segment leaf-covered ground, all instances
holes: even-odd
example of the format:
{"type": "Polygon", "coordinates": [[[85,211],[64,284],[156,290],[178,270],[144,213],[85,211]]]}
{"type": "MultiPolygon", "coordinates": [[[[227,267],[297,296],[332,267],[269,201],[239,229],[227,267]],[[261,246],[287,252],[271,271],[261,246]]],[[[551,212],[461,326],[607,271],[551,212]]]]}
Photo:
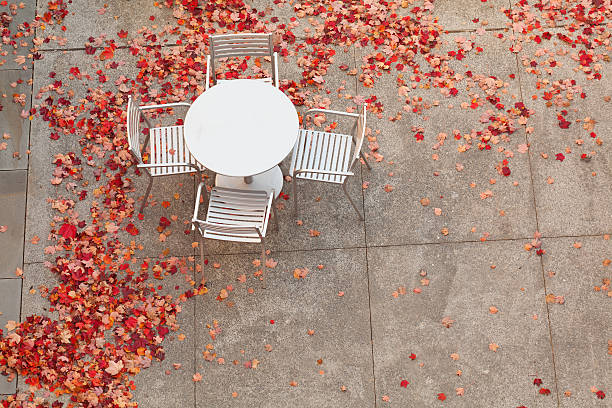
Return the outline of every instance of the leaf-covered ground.
{"type": "MultiPolygon", "coordinates": [[[[46,302],[49,314],[30,314],[1,328],[0,372],[20,383],[18,393],[3,398],[2,407],[113,407],[193,404],[181,387],[190,390],[199,405],[326,406],[604,407],[611,384],[610,273],[610,149],[610,0],[432,1],[337,0],[333,1],[150,0],[107,2],[39,1],[36,17],[23,19],[27,4],[4,0],[0,1],[1,65],[25,72],[10,88],[31,80],[32,96],[3,88],[0,109],[16,108],[32,128],[28,150],[12,148],[10,132],[4,130],[0,151],[9,161],[29,156],[30,185],[25,249],[32,264],[15,272],[27,280],[28,273],[53,274],[55,281],[31,289],[46,302]],[[340,192],[315,186],[303,193],[302,220],[293,220],[290,178],[277,204],[282,228],[270,234],[271,257],[265,266],[246,251],[257,253],[256,247],[212,243],[204,271],[209,283],[204,286],[189,222],[193,201],[194,176],[156,181],[152,197],[142,197],[146,184],[127,148],[125,117],[128,94],[148,103],[191,101],[204,91],[209,34],[236,32],[274,32],[281,68],[281,88],[296,105],[303,125],[334,129],[342,125],[331,118],[301,116],[307,107],[353,111],[365,101],[369,117],[367,149],[373,171],[363,170],[352,189],[367,217],[360,224],[340,192]],[[142,199],[149,201],[144,215],[135,213],[142,199]]],[[[218,68],[219,78],[254,77],[267,74],[270,65],[264,59],[229,60],[218,68]]],[[[171,114],[156,111],[154,121],[175,121],[171,114]]]]}

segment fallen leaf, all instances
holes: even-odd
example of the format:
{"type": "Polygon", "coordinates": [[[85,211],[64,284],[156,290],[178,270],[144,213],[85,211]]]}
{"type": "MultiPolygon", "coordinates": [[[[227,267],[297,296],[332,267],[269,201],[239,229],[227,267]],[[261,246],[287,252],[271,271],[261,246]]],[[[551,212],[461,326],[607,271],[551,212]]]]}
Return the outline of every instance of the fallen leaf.
{"type": "Polygon", "coordinates": [[[449,317],[444,317],[441,322],[444,327],[449,328],[452,326],[455,321],[449,317]]]}

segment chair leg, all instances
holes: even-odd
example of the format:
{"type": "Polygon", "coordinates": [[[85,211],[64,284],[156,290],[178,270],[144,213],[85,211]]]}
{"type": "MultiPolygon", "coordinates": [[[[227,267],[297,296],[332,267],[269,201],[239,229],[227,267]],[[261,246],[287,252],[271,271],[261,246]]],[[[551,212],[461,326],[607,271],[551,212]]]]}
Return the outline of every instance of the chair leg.
{"type": "Polygon", "coordinates": [[[371,170],[371,167],[366,158],[363,152],[360,152],[360,155],[361,157],[365,163],[368,169],[371,170]]]}
{"type": "Polygon", "coordinates": [[[148,198],[151,190],[153,181],[153,177],[149,175],[150,180],[140,208],[139,213],[142,214],[148,198]]]}
{"type": "Polygon", "coordinates": [[[292,181],[292,186],[294,202],[294,214],[296,219],[298,219],[298,211],[297,192],[297,179],[294,174],[292,181]]]}
{"type": "Polygon", "coordinates": [[[261,259],[263,284],[262,285],[263,288],[266,289],[266,278],[264,272],[266,269],[266,264],[265,245],[265,240],[262,236],[261,238],[262,248],[261,259]]]}
{"type": "Polygon", "coordinates": [[[272,211],[275,224],[275,229],[278,233],[279,229],[278,217],[275,204],[275,201],[274,198],[271,204],[272,206],[272,211]]]}
{"type": "Polygon", "coordinates": [[[202,279],[201,280],[203,285],[205,284],[204,271],[205,262],[204,253],[204,238],[201,238],[200,241],[200,248],[201,268],[201,275],[202,279]]]}
{"type": "Polygon", "coordinates": [[[347,190],[347,185],[346,181],[348,180],[348,177],[342,185],[343,186],[343,190],[349,201],[358,215],[360,219],[360,220],[364,220],[364,218],[360,212],[356,205],[350,196],[347,190]]]}
{"type": "Polygon", "coordinates": [[[278,164],[278,166],[281,171],[281,173],[283,177],[283,181],[284,181],[287,174],[285,172],[283,167],[282,162],[278,164]]]}

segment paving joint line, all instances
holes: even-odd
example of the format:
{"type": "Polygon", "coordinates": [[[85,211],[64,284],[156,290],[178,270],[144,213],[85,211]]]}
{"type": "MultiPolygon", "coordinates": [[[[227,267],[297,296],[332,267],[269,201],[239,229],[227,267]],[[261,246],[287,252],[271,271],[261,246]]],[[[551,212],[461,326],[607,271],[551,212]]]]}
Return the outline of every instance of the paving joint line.
{"type": "MultiPolygon", "coordinates": [[[[391,244],[373,244],[339,247],[325,247],[305,249],[281,249],[277,250],[268,248],[273,253],[285,253],[308,252],[326,251],[349,250],[368,249],[419,246],[438,245],[471,244],[484,244],[492,242],[504,242],[525,241],[532,240],[534,237],[524,237],[488,239],[486,241],[474,240],[449,241],[443,242],[435,242],[431,241],[425,242],[403,243],[391,244]]],[[[252,251],[209,253],[205,253],[206,256],[225,256],[258,255],[261,253],[257,250],[252,251]]],[[[546,239],[585,238],[591,238],[602,237],[607,234],[600,234],[571,235],[551,236],[542,236],[541,239],[546,239]]],[[[135,256],[134,259],[142,260],[147,259],[163,259],[156,255],[141,256],[135,256]]],[[[183,257],[194,256],[194,261],[198,254],[171,254],[168,256],[183,257]]],[[[47,261],[34,261],[30,262],[24,262],[24,266],[36,265],[45,263],[47,261]]]]}
{"type": "MultiPolygon", "coordinates": [[[[372,371],[373,387],[374,407],[377,408],[377,398],[376,379],[375,370],[374,347],[372,316],[371,299],[370,278],[369,274],[368,251],[367,229],[366,220],[366,215],[365,192],[363,188],[363,179],[364,165],[362,165],[360,159],[360,169],[361,183],[359,187],[362,199],[363,223],[365,250],[365,260],[367,284],[368,296],[368,309],[369,315],[370,337],[371,353],[372,371]]],[[[352,46],[353,56],[353,60],[355,68],[357,67],[357,54],[355,48],[352,46]]],[[[359,82],[356,75],[354,79],[355,87],[355,95],[358,95],[359,82]]]]}
{"type": "MultiPolygon", "coordinates": [[[[78,47],[54,48],[37,49],[37,52],[50,52],[73,51],[84,51],[87,49],[84,47],[76,46],[78,47]]],[[[446,30],[443,32],[449,34],[464,33],[472,33],[478,30],[476,29],[454,29],[446,30]]],[[[489,27],[484,30],[488,32],[505,31],[511,31],[512,29],[508,27],[489,27]]],[[[164,48],[180,46],[182,44],[174,43],[167,43],[154,45],[153,47],[164,48]]],[[[305,40],[310,37],[303,35],[295,35],[296,40],[305,40]]],[[[117,45],[116,49],[129,49],[131,45],[117,45]]],[[[105,48],[105,46],[96,46],[90,47],[97,51],[105,48]]],[[[19,70],[19,68],[9,68],[8,70],[19,70]]],[[[337,44],[330,44],[333,46],[341,46],[337,44]]]]}
{"type": "MultiPolygon", "coordinates": [[[[559,388],[557,374],[555,354],[554,344],[552,330],[552,322],[550,316],[550,309],[548,303],[544,300],[548,322],[549,340],[551,351],[551,356],[557,404],[558,408],[562,405],[560,403],[559,388]]],[[[532,160],[532,153],[531,148],[528,147],[528,163],[535,216],[536,226],[536,231],[540,231],[539,218],[537,208],[537,203],[533,173],[532,160]]],[[[515,59],[519,83],[519,88],[521,101],[524,105],[524,100],[521,77],[522,78],[518,54],[515,54],[515,59]]],[[[548,293],[545,275],[543,259],[541,256],[539,260],[545,297],[548,293]]],[[[525,143],[529,146],[529,140],[525,131],[524,136],[525,143]]]]}

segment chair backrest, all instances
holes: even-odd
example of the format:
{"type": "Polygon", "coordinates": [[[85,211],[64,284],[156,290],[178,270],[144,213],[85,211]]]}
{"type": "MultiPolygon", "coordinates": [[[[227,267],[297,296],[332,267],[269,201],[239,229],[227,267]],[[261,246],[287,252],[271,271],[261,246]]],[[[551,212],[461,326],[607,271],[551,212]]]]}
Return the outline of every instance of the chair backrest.
{"type": "Polygon", "coordinates": [[[210,61],[211,67],[210,71],[213,81],[215,81],[215,59],[232,57],[255,56],[268,56],[272,57],[274,53],[273,33],[242,33],[240,34],[232,34],[214,35],[210,36],[209,51],[211,56],[210,61]]]}
{"type": "Polygon", "coordinates": [[[363,104],[359,110],[359,116],[356,123],[353,136],[355,143],[355,149],[353,155],[353,162],[351,163],[351,167],[359,158],[362,146],[365,138],[366,128],[366,111],[367,105],[363,104]]]}
{"type": "Polygon", "coordinates": [[[129,95],[127,109],[127,117],[126,121],[127,125],[127,136],[129,148],[132,153],[139,163],[142,164],[143,162],[140,150],[140,143],[139,139],[140,131],[140,125],[141,113],[138,106],[132,98],[133,97],[129,95]]]}

